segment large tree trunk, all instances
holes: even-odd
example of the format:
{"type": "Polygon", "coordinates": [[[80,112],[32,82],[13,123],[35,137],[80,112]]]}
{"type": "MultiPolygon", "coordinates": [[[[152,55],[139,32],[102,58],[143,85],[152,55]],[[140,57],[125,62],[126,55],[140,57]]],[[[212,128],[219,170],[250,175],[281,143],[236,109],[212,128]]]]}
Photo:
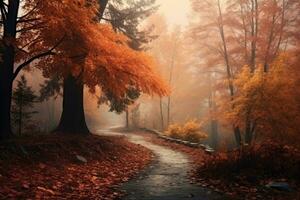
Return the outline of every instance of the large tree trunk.
{"type": "Polygon", "coordinates": [[[64,79],[63,92],[63,110],[59,125],[56,131],[59,132],[77,134],[89,134],[90,132],[86,124],[84,112],[83,97],[83,84],[81,80],[74,77],[74,76],[70,75],[64,79]]]}
{"type": "Polygon", "coordinates": [[[0,69],[0,139],[4,139],[8,138],[11,134],[11,125],[10,114],[12,93],[13,85],[12,87],[13,81],[14,70],[15,50],[15,46],[14,42],[16,37],[16,29],[17,19],[19,7],[19,0],[10,0],[8,6],[8,11],[6,15],[6,19],[3,21],[4,31],[2,41],[0,40],[2,46],[3,46],[2,58],[0,69]]]}
{"type": "MultiPolygon", "coordinates": [[[[63,99],[63,109],[62,114],[58,128],[54,131],[60,132],[69,133],[75,134],[73,133],[82,134],[89,134],[90,132],[86,124],[84,112],[83,98],[83,94],[84,84],[81,79],[77,79],[71,75],[70,75],[64,79],[63,92],[64,90],[63,99]]],[[[99,21],[101,21],[108,2],[108,0],[99,0],[100,9],[97,16],[99,21]]]]}
{"type": "Polygon", "coordinates": [[[12,132],[11,131],[11,127],[10,110],[11,106],[12,88],[12,80],[11,82],[12,76],[11,77],[12,71],[12,69],[5,66],[8,66],[6,65],[2,66],[0,66],[0,139],[6,139],[10,137],[12,132]]]}

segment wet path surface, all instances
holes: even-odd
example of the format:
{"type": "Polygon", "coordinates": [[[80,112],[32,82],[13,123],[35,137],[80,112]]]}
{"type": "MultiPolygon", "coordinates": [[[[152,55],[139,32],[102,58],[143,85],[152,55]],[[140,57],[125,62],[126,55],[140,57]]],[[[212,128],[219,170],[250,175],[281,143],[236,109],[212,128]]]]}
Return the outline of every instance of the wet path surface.
{"type": "MultiPolygon", "coordinates": [[[[124,184],[121,189],[126,191],[128,195],[122,198],[125,200],[183,200],[188,199],[207,200],[222,199],[220,196],[206,189],[190,184],[188,177],[188,171],[190,171],[191,167],[187,156],[181,152],[175,151],[166,147],[157,145],[146,141],[142,136],[135,134],[126,134],[126,135],[132,143],[139,144],[153,151],[155,158],[152,164],[138,177],[124,184]]],[[[120,133],[112,133],[116,135],[120,133]]]]}

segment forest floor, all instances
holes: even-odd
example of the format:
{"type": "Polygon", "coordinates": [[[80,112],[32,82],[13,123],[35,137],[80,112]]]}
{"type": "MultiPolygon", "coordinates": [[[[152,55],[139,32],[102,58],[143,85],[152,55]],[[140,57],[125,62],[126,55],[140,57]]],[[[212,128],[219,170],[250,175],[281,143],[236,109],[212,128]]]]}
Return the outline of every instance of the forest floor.
{"type": "Polygon", "coordinates": [[[243,168],[238,171],[235,170],[237,163],[228,159],[218,158],[219,154],[213,155],[205,153],[202,149],[190,147],[185,145],[179,144],[162,139],[151,133],[138,131],[138,134],[144,137],[145,140],[154,144],[167,147],[183,153],[188,156],[192,163],[192,168],[189,172],[190,179],[194,184],[215,192],[224,194],[229,199],[248,200],[264,200],[268,199],[277,200],[300,200],[299,168],[300,160],[299,151],[289,147],[283,147],[274,145],[266,146],[261,150],[254,153],[250,151],[250,155],[246,155],[252,163],[249,167],[243,168]],[[266,185],[272,181],[288,183],[290,191],[282,191],[266,187],[266,185]],[[250,158],[254,156],[258,157],[257,160],[250,158]]]}
{"type": "MultiPolygon", "coordinates": [[[[290,179],[281,176],[280,181],[289,182],[292,192],[277,191],[266,188],[265,184],[273,178],[264,179],[262,168],[256,169],[252,167],[251,171],[241,171],[237,173],[230,170],[235,163],[214,160],[215,156],[206,154],[202,149],[194,148],[160,139],[156,135],[141,131],[132,132],[100,130],[97,136],[66,136],[58,135],[46,136],[26,137],[0,143],[0,199],[91,199],[110,200],[114,199],[133,200],[155,200],[208,199],[274,199],[287,200],[300,199],[299,185],[296,180],[298,176],[290,179]],[[254,176],[256,180],[261,178],[262,180],[252,182],[254,176]]],[[[272,156],[276,162],[283,162],[285,166],[290,166],[292,172],[291,161],[298,163],[297,157],[298,153],[292,153],[289,147],[282,158],[272,156]]],[[[282,155],[277,148],[270,150],[271,154],[282,155]]],[[[270,165],[266,170],[273,169],[270,165]]]]}
{"type": "Polygon", "coordinates": [[[131,143],[123,137],[119,136],[110,137],[102,136],[40,136],[21,139],[16,139],[0,143],[0,199],[98,199],[108,200],[120,198],[121,194],[117,189],[119,185],[138,173],[142,169],[152,160],[152,155],[151,151],[139,145],[131,143]]]}

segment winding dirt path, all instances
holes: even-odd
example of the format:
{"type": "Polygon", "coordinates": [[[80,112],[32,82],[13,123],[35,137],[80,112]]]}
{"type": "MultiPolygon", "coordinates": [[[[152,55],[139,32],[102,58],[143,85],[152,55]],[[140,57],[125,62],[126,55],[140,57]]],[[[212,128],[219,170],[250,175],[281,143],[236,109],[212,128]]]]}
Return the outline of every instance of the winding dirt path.
{"type": "MultiPolygon", "coordinates": [[[[130,181],[124,184],[121,189],[126,191],[128,195],[123,198],[123,200],[183,200],[187,199],[204,200],[224,199],[221,196],[206,189],[197,186],[190,183],[188,179],[188,173],[191,169],[191,165],[188,157],[184,154],[166,147],[157,145],[146,141],[143,136],[135,134],[125,134],[131,143],[139,144],[153,151],[155,158],[151,165],[137,178],[130,181]]],[[[111,135],[111,134],[124,135],[120,133],[106,131],[106,134],[111,135]]]]}

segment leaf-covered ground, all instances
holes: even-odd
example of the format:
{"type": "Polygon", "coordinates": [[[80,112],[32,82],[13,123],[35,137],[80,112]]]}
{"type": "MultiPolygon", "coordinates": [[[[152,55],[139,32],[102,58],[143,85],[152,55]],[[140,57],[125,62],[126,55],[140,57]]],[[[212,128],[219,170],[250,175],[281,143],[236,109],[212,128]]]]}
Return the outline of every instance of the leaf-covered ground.
{"type": "Polygon", "coordinates": [[[295,149],[285,146],[285,147],[274,144],[262,145],[256,148],[255,151],[252,150],[244,156],[245,161],[240,159],[236,160],[236,153],[232,152],[230,156],[223,153],[213,155],[215,156],[206,154],[202,149],[194,148],[172,142],[159,138],[156,135],[145,132],[142,133],[147,140],[153,143],[170,147],[171,148],[186,153],[194,163],[194,168],[190,175],[191,181],[203,187],[206,187],[214,191],[219,192],[228,196],[228,199],[259,199],[263,200],[267,199],[286,200],[296,200],[300,199],[300,174],[299,170],[300,162],[300,153],[295,149]],[[290,186],[292,191],[288,192],[275,190],[267,188],[265,185],[272,181],[287,182],[290,186]],[[238,166],[241,170],[236,170],[238,166]],[[248,162],[252,163],[250,166],[248,162]]]}
{"type": "Polygon", "coordinates": [[[151,161],[152,155],[150,151],[141,146],[130,143],[123,137],[101,137],[97,136],[77,137],[52,136],[39,138],[21,139],[0,144],[0,199],[104,199],[110,200],[118,198],[121,194],[115,189],[121,183],[128,180],[142,169],[151,161]],[[84,157],[87,161],[87,163],[77,160],[76,155],[84,157]]]}

